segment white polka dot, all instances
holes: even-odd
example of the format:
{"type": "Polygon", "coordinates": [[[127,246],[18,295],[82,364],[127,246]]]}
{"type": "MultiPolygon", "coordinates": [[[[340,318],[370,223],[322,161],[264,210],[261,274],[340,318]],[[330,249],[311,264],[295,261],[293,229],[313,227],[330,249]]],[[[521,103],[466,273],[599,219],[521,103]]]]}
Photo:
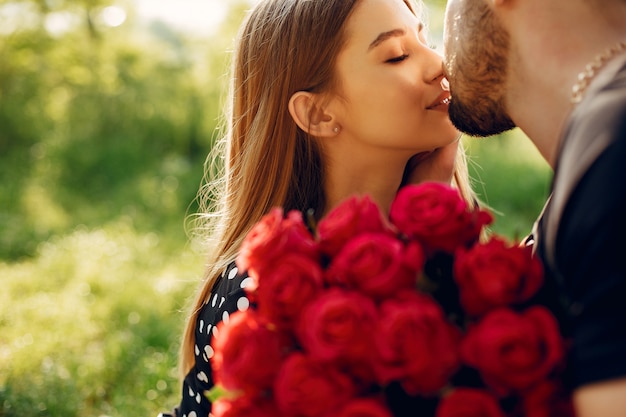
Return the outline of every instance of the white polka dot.
{"type": "Polygon", "coordinates": [[[212,301],[212,307],[215,307],[216,305],[218,295],[216,294],[215,294],[212,301]]]}
{"type": "Polygon", "coordinates": [[[211,330],[213,325],[212,324],[208,324],[210,325],[207,325],[206,332],[207,334],[211,334],[211,330]]]}
{"type": "Polygon", "coordinates": [[[202,333],[203,331],[204,325],[204,321],[202,320],[200,320],[199,325],[199,332],[202,333]]]}
{"type": "Polygon", "coordinates": [[[218,308],[222,308],[221,307],[225,301],[225,297],[222,297],[218,308]]]}
{"type": "Polygon", "coordinates": [[[204,351],[206,355],[209,359],[213,357],[214,355],[214,350],[210,345],[206,345],[204,349],[204,351]]]}
{"type": "Polygon", "coordinates": [[[200,404],[201,402],[201,397],[199,393],[195,396],[197,397],[195,398],[197,403],[200,404]]]}
{"type": "Polygon", "coordinates": [[[218,335],[218,327],[216,326],[214,326],[212,330],[213,336],[215,339],[218,335]]]}
{"type": "Polygon", "coordinates": [[[190,388],[192,387],[189,387],[188,393],[190,397],[194,397],[195,396],[195,392],[190,388]]]}
{"type": "Polygon", "coordinates": [[[205,372],[203,371],[202,371],[197,374],[197,379],[205,383],[208,383],[208,378],[205,372]]]}
{"type": "Polygon", "coordinates": [[[189,417],[197,417],[197,415],[195,411],[191,411],[188,416],[189,417]]]}
{"type": "Polygon", "coordinates": [[[241,288],[245,288],[249,287],[253,285],[253,280],[251,277],[247,277],[241,282],[240,286],[241,288]]]}
{"type": "Polygon", "coordinates": [[[229,320],[229,315],[228,311],[224,311],[222,317],[222,321],[226,324],[228,324],[229,320]]]}
{"type": "Polygon", "coordinates": [[[239,268],[235,267],[229,272],[228,279],[230,280],[234,279],[237,275],[238,273],[238,269],[239,268]]]}
{"type": "Polygon", "coordinates": [[[200,353],[199,347],[196,344],[195,346],[195,354],[197,357],[200,353]]]}
{"type": "Polygon", "coordinates": [[[237,307],[239,311],[246,311],[249,307],[250,304],[248,299],[246,297],[242,297],[238,299],[237,303],[237,307]]]}

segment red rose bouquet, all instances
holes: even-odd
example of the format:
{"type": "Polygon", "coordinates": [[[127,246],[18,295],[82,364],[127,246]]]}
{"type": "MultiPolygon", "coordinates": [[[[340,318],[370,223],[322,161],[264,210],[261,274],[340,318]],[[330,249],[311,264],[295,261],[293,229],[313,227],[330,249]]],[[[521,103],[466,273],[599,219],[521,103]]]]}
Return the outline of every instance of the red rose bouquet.
{"type": "Polygon", "coordinates": [[[558,417],[571,415],[569,399],[560,383],[566,346],[554,313],[541,297],[544,286],[542,267],[529,248],[507,243],[503,238],[479,239],[485,226],[492,222],[491,214],[481,209],[470,209],[454,188],[436,182],[401,188],[391,207],[388,220],[368,196],[349,198],[309,230],[300,212],[285,213],[276,207],[255,226],[245,240],[236,261],[240,270],[246,270],[255,284],[247,288],[252,308],[232,314],[229,321],[219,324],[212,361],[216,387],[210,394],[214,416],[357,417],[423,416],[446,417],[558,417]]]}

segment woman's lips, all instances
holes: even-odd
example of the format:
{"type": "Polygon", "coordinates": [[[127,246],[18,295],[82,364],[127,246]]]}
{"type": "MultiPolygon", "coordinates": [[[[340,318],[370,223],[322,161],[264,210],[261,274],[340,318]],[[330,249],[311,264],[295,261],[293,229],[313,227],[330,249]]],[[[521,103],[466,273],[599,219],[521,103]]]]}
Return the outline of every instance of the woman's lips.
{"type": "Polygon", "coordinates": [[[435,110],[439,111],[446,112],[448,111],[448,107],[451,100],[451,97],[449,92],[447,91],[443,91],[432,104],[427,107],[427,110],[435,110]]]}

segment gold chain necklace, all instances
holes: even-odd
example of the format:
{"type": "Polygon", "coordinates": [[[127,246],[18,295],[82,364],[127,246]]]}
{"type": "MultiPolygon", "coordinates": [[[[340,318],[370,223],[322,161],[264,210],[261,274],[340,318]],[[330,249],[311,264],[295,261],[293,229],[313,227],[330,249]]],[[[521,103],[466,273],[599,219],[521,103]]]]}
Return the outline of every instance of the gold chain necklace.
{"type": "Polygon", "coordinates": [[[585,66],[585,70],[579,73],[577,83],[572,88],[571,102],[574,104],[581,102],[585,91],[600,69],[604,67],[608,61],[626,50],[626,41],[621,41],[614,45],[595,57],[592,61],[585,66]]]}

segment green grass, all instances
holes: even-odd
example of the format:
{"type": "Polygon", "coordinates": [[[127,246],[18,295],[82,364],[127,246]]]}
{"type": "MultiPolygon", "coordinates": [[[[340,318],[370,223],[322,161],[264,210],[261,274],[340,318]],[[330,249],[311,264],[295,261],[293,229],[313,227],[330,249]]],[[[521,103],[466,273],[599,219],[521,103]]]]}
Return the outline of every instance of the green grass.
{"type": "Polygon", "coordinates": [[[150,416],[174,406],[180,393],[176,365],[179,340],[184,318],[184,307],[202,272],[201,256],[189,247],[183,247],[176,251],[164,250],[161,237],[154,233],[141,234],[125,223],[119,221],[94,230],[79,228],[68,234],[40,244],[35,258],[14,264],[0,263],[0,275],[3,283],[0,295],[0,415],[8,417],[51,416],[150,416]]]}

